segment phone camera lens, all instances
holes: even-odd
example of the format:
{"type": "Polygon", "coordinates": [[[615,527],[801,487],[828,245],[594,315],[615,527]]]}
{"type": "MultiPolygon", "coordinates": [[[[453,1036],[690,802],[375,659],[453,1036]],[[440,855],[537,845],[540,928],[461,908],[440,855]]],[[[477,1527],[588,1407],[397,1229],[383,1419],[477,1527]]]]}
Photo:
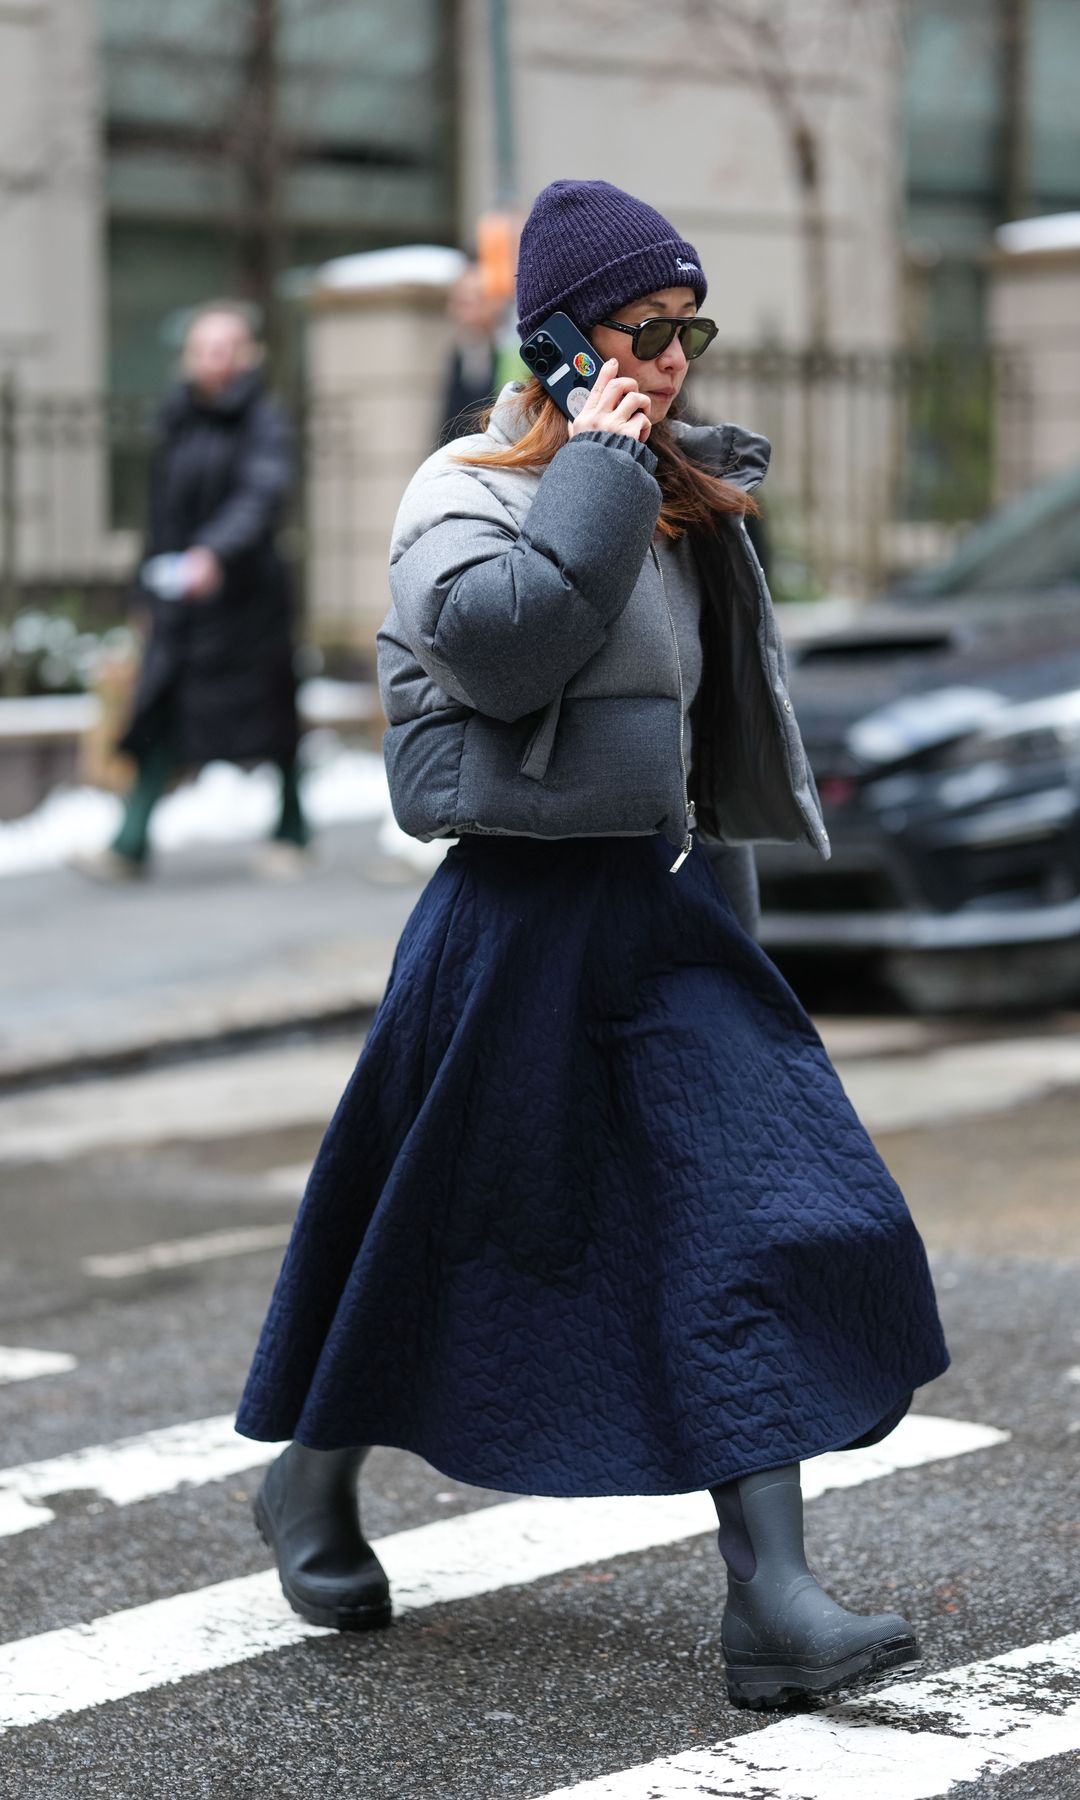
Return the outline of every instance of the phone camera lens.
{"type": "Polygon", "coordinates": [[[548,373],[550,369],[550,361],[546,356],[540,357],[538,356],[535,362],[535,368],[538,373],[543,375],[548,373]]]}
{"type": "Polygon", "coordinates": [[[522,347],[521,355],[527,363],[532,364],[536,361],[537,353],[537,348],[531,344],[527,344],[522,347]]]}

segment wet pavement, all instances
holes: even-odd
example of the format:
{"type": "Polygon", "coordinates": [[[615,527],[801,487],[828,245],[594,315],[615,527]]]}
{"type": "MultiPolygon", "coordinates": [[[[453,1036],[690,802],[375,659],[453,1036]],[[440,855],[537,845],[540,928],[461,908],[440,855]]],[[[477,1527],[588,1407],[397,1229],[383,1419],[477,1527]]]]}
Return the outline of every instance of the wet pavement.
{"type": "MultiPolygon", "coordinates": [[[[739,1794],[758,1800],[847,1795],[899,1800],[935,1793],[1002,1799],[1080,1796],[1076,1742],[1036,1755],[1080,1698],[1080,1655],[1063,1676],[1048,1649],[1080,1626],[1080,1221],[1076,1087],[1061,1083],[988,1113],[970,1114],[970,1034],[866,1020],[828,1025],[846,1079],[887,1122],[898,1054],[909,1064],[906,1129],[877,1128],[878,1143],[906,1189],[932,1255],[954,1360],[948,1375],[918,1397],[919,1416],[988,1429],[986,1447],[918,1451],[924,1459],[818,1495],[806,1507],[812,1560],[829,1587],[854,1608],[899,1607],[916,1623],[926,1660],[907,1680],[913,1711],[885,1699],[879,1723],[900,1745],[887,1786],[850,1786],[853,1737],[869,1720],[848,1700],[821,1717],[837,1737],[814,1781],[797,1771],[801,1740],[726,1703],[719,1646],[722,1582],[706,1503],[687,1531],[617,1556],[585,1547],[584,1515],[570,1514],[547,1573],[533,1573],[524,1537],[521,1580],[515,1579],[513,1501],[459,1485],[400,1451],[375,1451],[363,1481],[366,1526],[424,1565],[425,1527],[461,1528],[482,1508],[494,1570],[488,1585],[447,1597],[456,1538],[432,1540],[433,1587],[381,1634],[298,1636],[273,1601],[269,1562],[248,1510],[259,1475],[242,1443],[219,1476],[211,1439],[233,1409],[305,1173],[361,1037],[357,1030],[6,1096],[0,1108],[5,1230],[0,1255],[0,1346],[69,1359],[55,1371],[17,1378],[0,1349],[0,1650],[18,1644],[0,1713],[0,1794],[30,1800],[346,1795],[361,1800],[532,1800],[607,1777],[610,1795],[739,1794]],[[1035,1674],[1008,1678],[1027,1733],[1003,1739],[1002,1706],[960,1728],[915,1683],[1035,1645],[1035,1674]],[[102,1454],[52,1478],[44,1522],[27,1527],[27,1471],[90,1446],[102,1454]],[[197,1464],[179,1488],[154,1457],[155,1433],[189,1425],[197,1464]],[[720,1743],[700,1778],[664,1767],[636,1788],[626,1771],[720,1743]],[[229,1106],[197,1125],[193,1083],[220,1090],[227,1069],[229,1106]],[[243,1622],[220,1613],[222,1583],[254,1581],[243,1622]],[[69,1691],[47,1703],[48,1669],[79,1653],[69,1691]],[[961,1745],[978,1772],[954,1783],[942,1747],[961,1745]],[[181,1244],[190,1260],[157,1266],[146,1252],[181,1244]]],[[[1051,1019],[1040,1041],[1068,1039],[1051,1019]]]]}

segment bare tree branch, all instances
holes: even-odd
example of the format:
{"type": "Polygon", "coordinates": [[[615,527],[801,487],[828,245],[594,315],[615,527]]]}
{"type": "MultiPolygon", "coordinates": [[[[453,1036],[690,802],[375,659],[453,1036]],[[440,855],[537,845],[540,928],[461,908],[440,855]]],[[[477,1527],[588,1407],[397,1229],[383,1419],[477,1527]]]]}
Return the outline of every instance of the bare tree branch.
{"type": "MultiPolygon", "coordinates": [[[[903,52],[903,12],[914,0],[754,0],[667,0],[665,19],[669,32],[686,38],[702,71],[737,75],[757,91],[772,116],[790,170],[799,215],[806,308],[805,340],[810,349],[824,348],[832,341],[832,306],[828,216],[825,204],[830,96],[823,75],[835,82],[853,62],[856,37],[872,25],[878,40],[886,26],[886,38],[896,56],[903,52]]],[[[607,12],[625,31],[628,0],[616,0],[607,12]]],[[[641,22],[654,11],[650,0],[629,0],[641,22]]]]}

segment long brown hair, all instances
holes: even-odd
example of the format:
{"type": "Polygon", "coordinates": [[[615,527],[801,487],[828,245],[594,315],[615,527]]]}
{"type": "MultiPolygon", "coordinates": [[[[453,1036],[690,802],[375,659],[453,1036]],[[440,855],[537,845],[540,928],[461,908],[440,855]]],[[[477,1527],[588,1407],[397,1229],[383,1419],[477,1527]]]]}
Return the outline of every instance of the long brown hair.
{"type": "MultiPolygon", "coordinates": [[[[656,478],[663,494],[657,529],[667,538],[677,539],[687,530],[706,529],[715,524],[717,514],[747,515],[759,512],[754,499],[735,485],[709,473],[685,454],[665,420],[654,425],[647,442],[657,458],[656,478]]],[[[521,469],[544,469],[569,439],[568,421],[535,375],[522,388],[519,400],[530,426],[517,443],[500,450],[458,455],[456,460],[470,466],[521,469]]],[[[482,422],[485,429],[492,413],[488,412],[482,422]]]]}

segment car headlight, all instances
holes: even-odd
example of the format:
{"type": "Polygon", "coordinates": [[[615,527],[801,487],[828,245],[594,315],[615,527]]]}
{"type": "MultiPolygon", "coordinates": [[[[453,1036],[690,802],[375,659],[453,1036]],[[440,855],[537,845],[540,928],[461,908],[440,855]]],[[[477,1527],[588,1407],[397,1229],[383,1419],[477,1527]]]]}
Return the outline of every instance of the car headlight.
{"type": "Polygon", "coordinates": [[[940,749],[933,757],[934,769],[958,770],[994,762],[1016,769],[1071,760],[1080,755],[1080,690],[1066,694],[1009,708],[981,730],[940,749]]]}

